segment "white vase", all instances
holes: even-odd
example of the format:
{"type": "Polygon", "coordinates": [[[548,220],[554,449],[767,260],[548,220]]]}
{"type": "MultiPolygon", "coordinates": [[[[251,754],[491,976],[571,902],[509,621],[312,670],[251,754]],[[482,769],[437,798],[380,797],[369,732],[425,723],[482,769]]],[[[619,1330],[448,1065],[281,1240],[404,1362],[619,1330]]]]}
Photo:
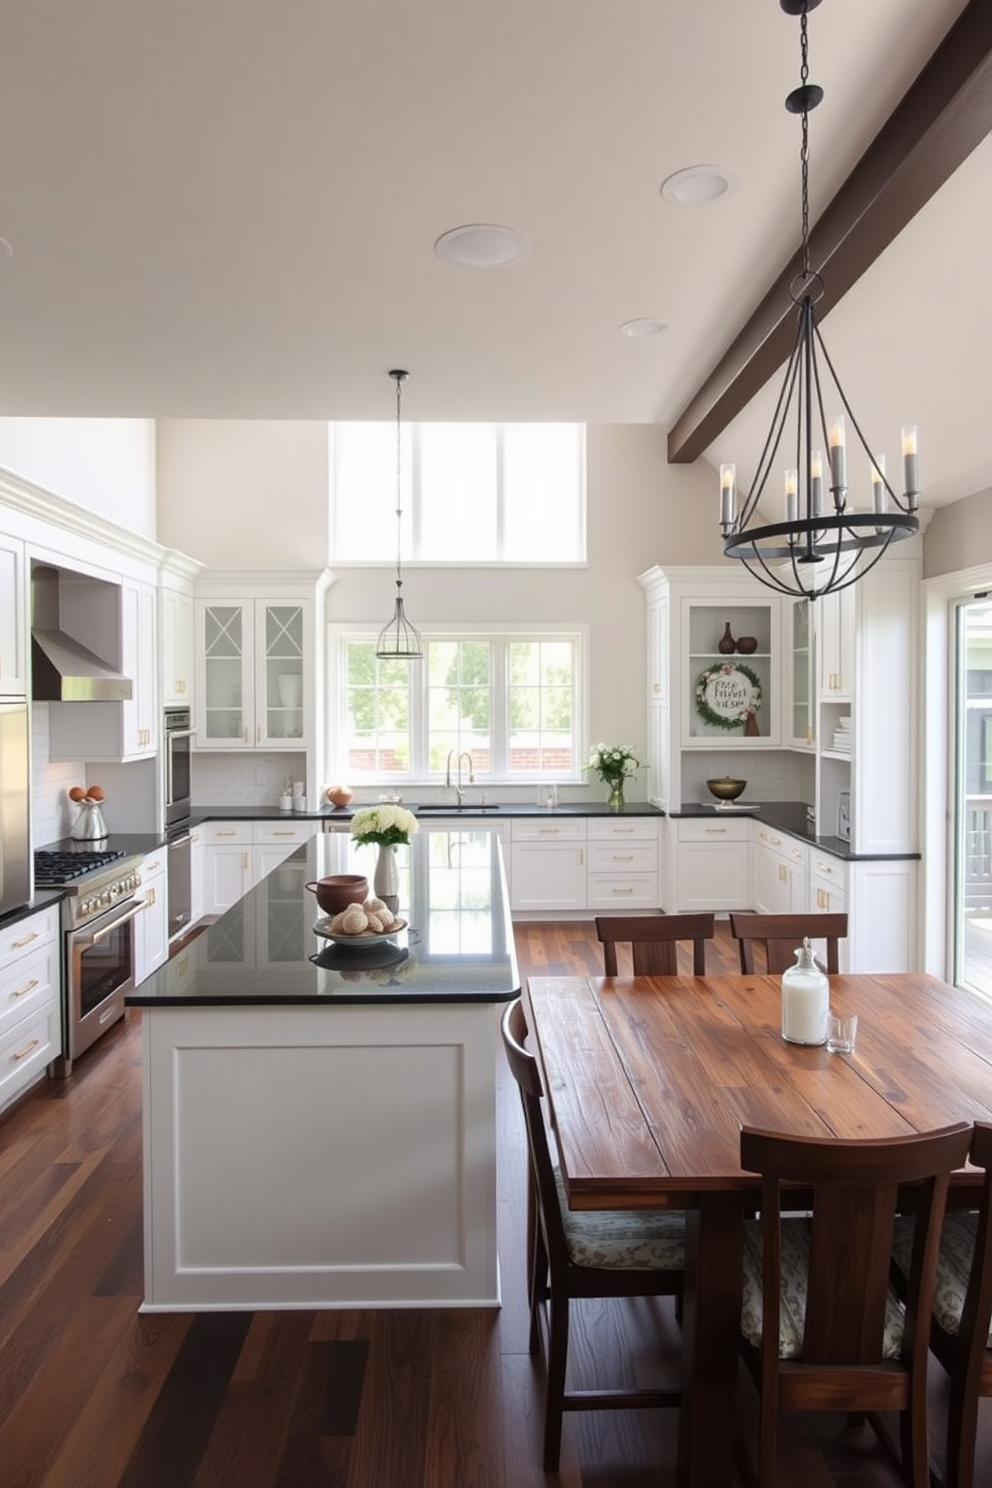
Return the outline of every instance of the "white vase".
{"type": "Polygon", "coordinates": [[[398,904],[399,878],[394,845],[379,844],[373,883],[374,894],[395,912],[398,904]]]}

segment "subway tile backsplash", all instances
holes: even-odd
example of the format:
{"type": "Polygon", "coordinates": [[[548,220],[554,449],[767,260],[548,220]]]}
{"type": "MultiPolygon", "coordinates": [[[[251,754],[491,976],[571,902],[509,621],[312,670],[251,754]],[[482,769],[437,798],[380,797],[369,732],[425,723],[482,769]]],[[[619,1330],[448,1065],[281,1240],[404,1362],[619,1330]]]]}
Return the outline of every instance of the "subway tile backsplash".
{"type": "Polygon", "coordinates": [[[35,849],[69,835],[73,815],[68,796],[69,788],[86,781],[86,765],[81,762],[54,762],[49,761],[50,704],[42,702],[33,702],[31,711],[32,721],[31,739],[32,751],[32,839],[35,849]]]}
{"type": "Polygon", "coordinates": [[[267,754],[256,752],[243,754],[198,752],[192,756],[192,804],[194,808],[209,806],[254,806],[275,807],[288,782],[306,779],[306,758],[304,754],[286,753],[267,754]]]}

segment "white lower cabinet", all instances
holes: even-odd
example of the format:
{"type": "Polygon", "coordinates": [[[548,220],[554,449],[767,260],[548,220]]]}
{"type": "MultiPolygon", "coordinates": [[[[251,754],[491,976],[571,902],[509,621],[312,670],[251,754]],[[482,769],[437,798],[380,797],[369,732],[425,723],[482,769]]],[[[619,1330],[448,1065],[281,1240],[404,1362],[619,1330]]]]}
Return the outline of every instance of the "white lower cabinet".
{"type": "Polygon", "coordinates": [[[807,845],[759,824],[753,824],[751,850],[751,901],[755,911],[772,914],[791,914],[804,912],[807,907],[807,845]]]}
{"type": "Polygon", "coordinates": [[[0,934],[0,1110],[7,1106],[45,1076],[46,1066],[61,1052],[61,965],[58,904],[54,904],[36,914],[7,926],[0,934]]]}
{"type": "Polygon", "coordinates": [[[627,909],[656,911],[660,908],[658,823],[650,818],[594,818],[587,819],[587,855],[586,900],[587,908],[596,912],[627,909]]]}
{"type": "Polygon", "coordinates": [[[141,882],[139,896],[143,901],[143,908],[135,920],[135,984],[138,985],[168,960],[169,927],[166,864],[166,852],[164,848],[145,857],[139,870],[141,882]]]}
{"type": "Polygon", "coordinates": [[[219,916],[243,897],[245,893],[320,830],[320,823],[312,820],[265,819],[256,821],[207,821],[197,830],[202,840],[202,884],[200,916],[219,916]]]}
{"type": "Polygon", "coordinates": [[[915,926],[918,862],[905,859],[879,859],[842,862],[811,850],[809,909],[818,912],[846,912],[848,916],[848,937],[840,946],[840,970],[866,973],[911,971],[918,966],[915,926]]]}
{"type": "Polygon", "coordinates": [[[750,862],[751,848],[751,828],[749,820],[718,820],[707,818],[683,818],[678,821],[676,865],[676,909],[681,912],[742,910],[751,904],[750,862]]]}
{"type": "Polygon", "coordinates": [[[550,817],[515,819],[512,823],[510,859],[511,863],[511,906],[514,911],[555,913],[585,910],[586,903],[586,823],[583,818],[550,817]]]}

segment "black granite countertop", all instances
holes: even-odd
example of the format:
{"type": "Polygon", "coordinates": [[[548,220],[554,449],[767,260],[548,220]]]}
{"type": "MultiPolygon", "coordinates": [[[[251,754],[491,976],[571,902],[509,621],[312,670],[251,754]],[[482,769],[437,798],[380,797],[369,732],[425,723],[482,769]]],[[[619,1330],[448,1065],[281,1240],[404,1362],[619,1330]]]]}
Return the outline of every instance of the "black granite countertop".
{"type": "Polygon", "coordinates": [[[389,940],[339,944],[316,932],[314,926],[327,921],[306,884],[333,872],[360,872],[371,878],[373,865],[368,848],[358,848],[347,834],[317,834],[126,998],[129,1005],[148,1008],[471,1002],[500,1003],[517,995],[520,987],[499,842],[491,832],[451,832],[429,827],[418,832],[409,847],[396,850],[401,883],[398,912],[408,925],[389,940]]]}
{"type": "Polygon", "coordinates": [[[60,889],[39,889],[30,900],[0,915],[0,929],[17,923],[59,901],[65,897],[64,891],[60,889]]]}
{"type": "Polygon", "coordinates": [[[683,803],[679,810],[667,813],[673,818],[743,817],[764,822],[770,827],[816,847],[820,851],[844,861],[894,861],[917,860],[922,856],[919,852],[885,853],[860,853],[853,851],[849,843],[836,836],[817,834],[808,824],[805,804],[800,802],[768,802],[754,803],[745,808],[735,806],[733,810],[702,801],[683,803]]]}
{"type": "MultiPolygon", "coordinates": [[[[553,809],[527,803],[466,804],[460,808],[453,803],[422,803],[404,800],[401,804],[416,815],[424,824],[428,824],[431,817],[468,817],[504,819],[564,815],[586,817],[664,817],[666,812],[646,801],[628,801],[621,812],[614,811],[603,802],[564,803],[553,809]]],[[[209,820],[310,820],[318,822],[349,821],[357,811],[387,802],[358,802],[346,808],[328,806],[305,812],[286,812],[274,807],[221,807],[199,806],[192,811],[191,822],[196,824],[209,820]]]]}

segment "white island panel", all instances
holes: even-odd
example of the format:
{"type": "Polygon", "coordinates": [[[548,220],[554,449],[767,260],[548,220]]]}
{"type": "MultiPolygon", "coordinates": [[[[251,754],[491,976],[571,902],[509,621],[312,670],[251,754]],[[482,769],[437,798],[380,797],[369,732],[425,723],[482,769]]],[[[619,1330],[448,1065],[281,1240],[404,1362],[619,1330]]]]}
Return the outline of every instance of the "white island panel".
{"type": "Polygon", "coordinates": [[[144,1020],[146,1107],[156,1118],[146,1125],[146,1310],[498,1305],[494,1131],[496,1006],[294,1008],[290,1019],[279,1009],[162,1008],[144,1020]]]}

